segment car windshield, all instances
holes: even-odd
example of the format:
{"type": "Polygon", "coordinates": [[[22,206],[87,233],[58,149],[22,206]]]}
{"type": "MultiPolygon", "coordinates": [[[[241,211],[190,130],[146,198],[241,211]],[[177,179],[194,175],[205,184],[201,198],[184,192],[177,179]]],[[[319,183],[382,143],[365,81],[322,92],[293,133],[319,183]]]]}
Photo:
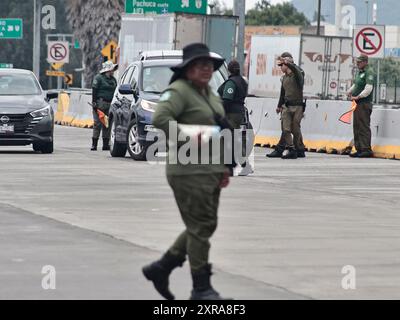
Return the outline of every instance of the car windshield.
{"type": "Polygon", "coordinates": [[[33,76],[29,74],[10,74],[0,73],[0,95],[37,95],[41,94],[40,88],[37,82],[33,76]]]}
{"type": "MultiPolygon", "coordinates": [[[[170,66],[152,66],[148,67],[145,67],[143,73],[143,91],[150,93],[162,93],[168,86],[173,73],[170,69],[170,66]]],[[[225,82],[224,78],[220,71],[215,71],[210,82],[211,88],[216,92],[220,86],[225,82]]]]}

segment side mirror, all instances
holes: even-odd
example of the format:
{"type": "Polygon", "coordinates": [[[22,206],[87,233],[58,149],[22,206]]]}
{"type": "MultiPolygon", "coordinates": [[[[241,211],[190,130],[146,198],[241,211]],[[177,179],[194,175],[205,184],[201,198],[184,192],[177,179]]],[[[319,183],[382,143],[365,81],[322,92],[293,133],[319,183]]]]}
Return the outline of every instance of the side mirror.
{"type": "Polygon", "coordinates": [[[131,85],[129,84],[124,84],[120,86],[118,90],[120,94],[125,95],[133,95],[134,93],[134,91],[131,85]]]}
{"type": "Polygon", "coordinates": [[[57,92],[47,92],[46,95],[46,99],[49,101],[53,99],[59,98],[58,97],[59,93],[57,92]]]}

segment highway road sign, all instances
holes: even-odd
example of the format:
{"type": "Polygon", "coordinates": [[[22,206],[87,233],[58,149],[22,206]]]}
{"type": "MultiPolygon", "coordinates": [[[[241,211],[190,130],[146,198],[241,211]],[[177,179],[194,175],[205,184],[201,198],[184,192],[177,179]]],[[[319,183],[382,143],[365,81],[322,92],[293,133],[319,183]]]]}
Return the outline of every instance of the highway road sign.
{"type": "Polygon", "coordinates": [[[13,68],[13,64],[5,63],[0,63],[0,68],[13,68]]]}
{"type": "Polygon", "coordinates": [[[103,56],[107,57],[109,59],[107,60],[111,60],[115,65],[117,62],[117,55],[116,53],[118,45],[115,41],[112,40],[105,46],[101,52],[103,56]]]}
{"type": "Polygon", "coordinates": [[[4,18],[0,19],[0,39],[22,39],[23,37],[23,20],[21,19],[15,19],[4,18]]]}
{"type": "Polygon", "coordinates": [[[207,0],[147,0],[142,1],[130,0],[126,0],[125,9],[125,13],[138,13],[136,14],[150,13],[163,14],[177,12],[193,13],[200,14],[207,14],[207,0]]]}
{"type": "Polygon", "coordinates": [[[63,41],[49,41],[48,44],[48,55],[47,59],[49,63],[69,63],[69,42],[63,41]]]}
{"type": "Polygon", "coordinates": [[[369,25],[360,25],[356,27],[354,33],[354,55],[358,56],[362,54],[366,55],[372,58],[383,58],[385,49],[385,26],[369,25]]]}
{"type": "Polygon", "coordinates": [[[46,76],[64,77],[65,77],[65,72],[59,71],[46,70],[46,76]]]}
{"type": "Polygon", "coordinates": [[[73,75],[71,74],[66,74],[64,78],[65,83],[68,85],[72,85],[73,83],[73,75]]]}

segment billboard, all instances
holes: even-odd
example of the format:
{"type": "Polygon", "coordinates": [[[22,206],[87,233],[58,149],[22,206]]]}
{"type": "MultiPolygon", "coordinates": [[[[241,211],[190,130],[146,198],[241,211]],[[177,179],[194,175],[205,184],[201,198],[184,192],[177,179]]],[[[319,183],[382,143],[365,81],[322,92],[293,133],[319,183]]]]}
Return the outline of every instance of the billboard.
{"type": "Polygon", "coordinates": [[[282,72],[276,63],[277,58],[284,52],[289,51],[293,56],[294,60],[298,65],[300,52],[300,36],[293,36],[271,35],[267,36],[263,35],[253,35],[251,41],[249,77],[249,94],[251,95],[267,97],[278,97],[280,93],[282,72]]]}

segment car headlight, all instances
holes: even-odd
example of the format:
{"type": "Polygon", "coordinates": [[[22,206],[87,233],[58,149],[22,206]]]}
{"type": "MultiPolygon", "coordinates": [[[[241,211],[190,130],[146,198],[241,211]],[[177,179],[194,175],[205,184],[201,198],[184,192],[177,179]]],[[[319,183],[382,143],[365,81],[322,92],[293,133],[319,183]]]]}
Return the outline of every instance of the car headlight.
{"type": "Polygon", "coordinates": [[[32,112],[30,114],[33,118],[44,117],[50,115],[50,106],[47,106],[43,108],[32,112]]]}
{"type": "Polygon", "coordinates": [[[155,112],[156,110],[157,103],[151,102],[152,101],[142,100],[141,103],[142,108],[146,110],[151,112],[155,112]]]}

